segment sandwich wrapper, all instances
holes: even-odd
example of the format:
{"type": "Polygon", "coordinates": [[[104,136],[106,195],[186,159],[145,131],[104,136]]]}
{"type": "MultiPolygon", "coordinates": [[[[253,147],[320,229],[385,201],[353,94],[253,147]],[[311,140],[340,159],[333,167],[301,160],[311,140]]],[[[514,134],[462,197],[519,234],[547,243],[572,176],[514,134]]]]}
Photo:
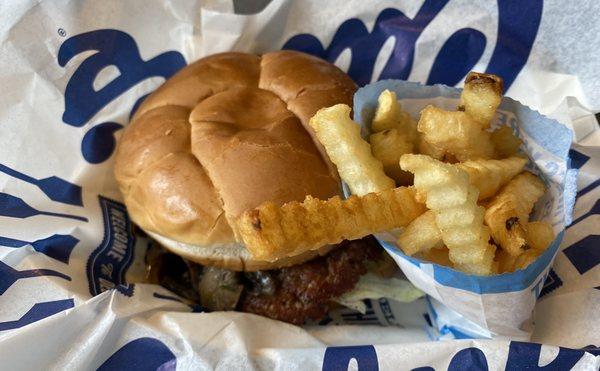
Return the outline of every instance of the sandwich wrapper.
{"type": "MultiPolygon", "coordinates": [[[[209,2],[155,0],[120,2],[9,2],[0,6],[0,85],[4,88],[0,96],[0,356],[5,369],[211,369],[347,369],[498,369],[549,368],[591,370],[600,368],[599,342],[600,282],[597,208],[600,177],[600,137],[592,111],[598,111],[599,83],[597,60],[580,57],[595,40],[599,26],[586,17],[599,7],[592,2],[569,4],[558,2],[506,2],[473,5],[460,1],[415,4],[322,2],[305,1],[209,2]],[[494,124],[509,124],[524,141],[531,167],[549,184],[549,193],[537,204],[533,219],[551,220],[558,238],[545,254],[526,270],[507,275],[478,278],[402,255],[384,234],[378,236],[410,281],[429,295],[407,304],[384,298],[364,301],[364,314],[347,308],[333,311],[322,322],[302,328],[239,312],[206,313],[159,286],[145,283],[145,253],[151,241],[134,233],[112,174],[114,144],[141,99],[186,64],[211,53],[230,50],[260,52],[284,48],[307,51],[333,60],[362,85],[389,78],[458,85],[469,69],[494,71],[504,75],[509,95],[560,121],[555,121],[505,97],[494,124]],[[577,14],[577,25],[557,21],[554,14],[577,14]],[[414,64],[402,50],[414,50],[414,64]],[[390,43],[391,36],[405,43],[390,43]]],[[[367,85],[355,95],[356,120],[367,128],[379,92],[385,87],[396,91],[404,107],[414,115],[428,102],[449,109],[455,108],[459,91],[438,85],[427,87],[392,79],[367,85]]]]}

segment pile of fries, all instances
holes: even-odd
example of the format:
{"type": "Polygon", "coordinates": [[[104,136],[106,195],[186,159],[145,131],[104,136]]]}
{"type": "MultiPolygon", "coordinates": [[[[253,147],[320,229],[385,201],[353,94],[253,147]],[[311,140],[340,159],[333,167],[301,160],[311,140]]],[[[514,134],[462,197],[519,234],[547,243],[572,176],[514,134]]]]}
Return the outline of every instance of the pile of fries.
{"type": "Polygon", "coordinates": [[[417,121],[401,107],[394,93],[387,90],[381,93],[371,126],[372,132],[368,143],[360,136],[360,127],[350,119],[351,108],[346,105],[337,105],[319,110],[311,120],[310,124],[353,196],[346,200],[339,199],[319,200],[309,197],[303,202],[292,202],[279,207],[269,202],[247,212],[238,219],[236,234],[255,257],[271,261],[336,243],[383,231],[393,231],[398,237],[397,244],[406,254],[451,267],[470,274],[489,275],[524,269],[546,250],[555,237],[551,225],[541,221],[528,221],[535,203],[546,191],[545,185],[536,175],[523,170],[528,160],[519,154],[521,142],[506,125],[490,132],[490,123],[502,98],[502,80],[497,76],[472,72],[467,77],[457,111],[447,111],[431,105],[424,108],[417,121]]]}

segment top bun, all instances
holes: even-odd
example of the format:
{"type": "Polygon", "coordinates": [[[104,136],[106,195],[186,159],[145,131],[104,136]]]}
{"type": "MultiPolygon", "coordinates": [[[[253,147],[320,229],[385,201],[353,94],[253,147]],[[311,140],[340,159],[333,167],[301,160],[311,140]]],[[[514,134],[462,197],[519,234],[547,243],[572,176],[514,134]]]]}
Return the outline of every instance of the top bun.
{"type": "Polygon", "coordinates": [[[200,263],[238,270],[273,269],[311,259],[315,254],[299,256],[292,260],[271,263],[256,261],[241,246],[230,248],[236,244],[232,224],[243,211],[256,207],[267,200],[280,205],[290,201],[302,201],[307,194],[324,200],[340,193],[336,171],[307,123],[318,109],[340,103],[350,104],[356,87],[350,78],[335,66],[315,57],[300,52],[280,51],[259,56],[241,53],[223,53],[204,58],[183,69],[150,95],[139,108],[120,139],[116,152],[115,175],[131,217],[142,229],[163,237],[163,244],[174,252],[200,263]]]}

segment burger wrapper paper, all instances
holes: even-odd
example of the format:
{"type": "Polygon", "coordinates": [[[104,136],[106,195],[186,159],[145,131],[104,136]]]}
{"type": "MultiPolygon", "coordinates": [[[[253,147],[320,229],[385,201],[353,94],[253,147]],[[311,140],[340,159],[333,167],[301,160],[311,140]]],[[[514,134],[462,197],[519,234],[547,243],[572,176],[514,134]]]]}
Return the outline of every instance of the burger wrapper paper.
{"type": "Polygon", "coordinates": [[[516,1],[473,3],[460,0],[411,2],[319,1],[168,1],[162,0],[100,1],[8,1],[0,3],[0,368],[10,370],[53,369],[324,369],[396,370],[401,369],[560,369],[597,370],[600,366],[600,289],[598,202],[600,178],[600,133],[593,113],[600,111],[600,64],[588,51],[600,47],[600,26],[594,16],[600,9],[596,2],[516,1]],[[428,295],[407,304],[384,298],[365,300],[362,313],[349,309],[335,309],[320,323],[299,327],[240,312],[205,312],[162,287],[147,283],[145,257],[150,240],[135,233],[113,176],[114,149],[123,128],[143,98],[184,66],[208,54],[232,50],[258,53],[280,49],[294,49],[314,54],[335,63],[363,87],[355,96],[356,119],[367,131],[378,93],[385,87],[396,91],[404,107],[414,115],[427,103],[454,109],[459,92],[453,88],[421,86],[399,80],[459,86],[469,70],[487,71],[503,76],[507,90],[494,125],[510,125],[524,142],[531,168],[549,185],[549,193],[536,205],[534,218],[552,222],[558,239],[538,261],[523,271],[494,277],[474,277],[402,255],[386,235],[377,236],[411,282],[428,295]]]}

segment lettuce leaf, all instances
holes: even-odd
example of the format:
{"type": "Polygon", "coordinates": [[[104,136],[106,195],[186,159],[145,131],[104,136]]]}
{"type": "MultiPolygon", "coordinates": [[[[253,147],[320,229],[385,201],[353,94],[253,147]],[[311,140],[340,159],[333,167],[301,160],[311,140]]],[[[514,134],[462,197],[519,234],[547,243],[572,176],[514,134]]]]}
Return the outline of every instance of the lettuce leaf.
{"type": "Polygon", "coordinates": [[[354,309],[364,314],[366,311],[366,306],[363,301],[365,299],[376,299],[385,298],[403,302],[411,302],[425,295],[424,293],[415,287],[408,281],[404,279],[392,278],[384,278],[371,273],[367,273],[361,277],[353,290],[333,300],[334,301],[349,308],[354,309]]]}

